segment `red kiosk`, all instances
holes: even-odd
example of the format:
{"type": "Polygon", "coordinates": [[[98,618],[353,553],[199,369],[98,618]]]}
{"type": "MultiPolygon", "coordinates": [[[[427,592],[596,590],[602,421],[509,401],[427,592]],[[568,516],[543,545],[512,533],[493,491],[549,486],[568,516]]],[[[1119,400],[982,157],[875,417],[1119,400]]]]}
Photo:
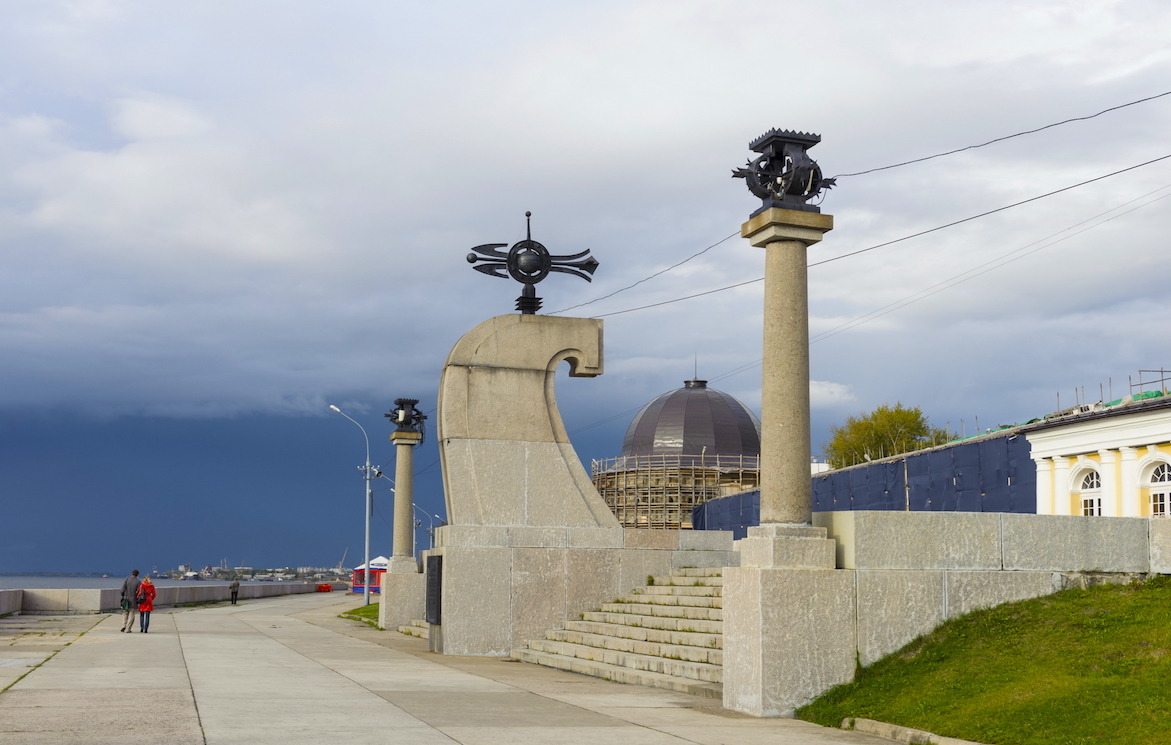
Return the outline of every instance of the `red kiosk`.
{"type": "MultiPolygon", "coordinates": [[[[381,580],[386,571],[388,562],[387,557],[379,556],[370,560],[370,593],[380,593],[381,580]]],[[[352,577],[352,593],[365,593],[365,587],[366,565],[363,564],[353,570],[352,577]]]]}

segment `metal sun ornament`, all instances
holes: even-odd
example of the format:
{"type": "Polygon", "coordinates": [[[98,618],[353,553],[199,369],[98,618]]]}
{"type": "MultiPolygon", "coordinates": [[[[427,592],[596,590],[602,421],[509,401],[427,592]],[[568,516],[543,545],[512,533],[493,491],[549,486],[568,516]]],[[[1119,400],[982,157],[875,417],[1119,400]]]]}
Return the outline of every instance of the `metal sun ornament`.
{"type": "Polygon", "coordinates": [[[416,432],[421,434],[425,437],[425,423],[427,416],[416,408],[420,400],[404,398],[394,400],[395,408],[385,415],[396,427],[397,432],[416,432]]]}
{"type": "Polygon", "coordinates": [[[511,277],[524,285],[521,296],[517,298],[516,307],[522,314],[535,314],[542,306],[541,298],[535,296],[535,285],[553,272],[570,274],[592,282],[592,276],[599,264],[595,258],[589,256],[590,249],[571,255],[553,255],[540,243],[531,239],[531,212],[526,212],[526,239],[516,243],[506,252],[498,250],[508,244],[486,244],[474,247],[467,257],[468,263],[486,262],[472,267],[477,271],[500,278],[511,277]]]}
{"type": "Polygon", "coordinates": [[[762,200],[762,206],[753,215],[773,207],[801,211],[820,212],[819,207],[807,202],[835,185],[835,179],[824,177],[818,164],[805,152],[821,141],[820,135],[786,130],[772,129],[749,144],[749,148],[760,156],[747,162],[746,167],[733,170],[733,178],[744,178],[751,193],[762,200]]]}

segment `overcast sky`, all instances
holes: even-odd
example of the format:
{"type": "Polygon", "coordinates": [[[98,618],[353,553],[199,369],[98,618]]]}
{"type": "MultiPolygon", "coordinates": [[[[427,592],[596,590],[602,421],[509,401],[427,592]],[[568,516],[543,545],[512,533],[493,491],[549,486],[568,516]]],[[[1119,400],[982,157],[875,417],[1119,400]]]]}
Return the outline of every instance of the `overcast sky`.
{"type": "MultiPolygon", "coordinates": [[[[601,265],[592,284],[560,274],[538,286],[550,312],[624,288],[733,234],[759,203],[729,174],[750,155],[746,143],[773,126],[821,133],[813,152],[828,176],[877,168],[1085,115],[1171,90],[1171,8],[1162,2],[630,2],[540,3],[170,2],[0,2],[0,510],[5,528],[0,571],[122,570],[182,563],[331,564],[361,551],[363,441],[356,427],[326,409],[333,402],[367,426],[376,463],[392,468],[385,413],[401,395],[433,408],[440,368],[453,343],[479,321],[511,310],[520,285],[473,272],[464,258],[471,245],[522,239],[525,210],[533,211],[533,235],[556,254],[591,249],[601,265]]],[[[934,424],[984,428],[1039,416],[1110,387],[1117,398],[1140,369],[1171,367],[1167,244],[1171,159],[971,222],[810,269],[814,453],[834,423],[885,402],[921,406],[934,424]],[[844,331],[838,326],[926,290],[935,293],[844,331]],[[1011,261],[954,286],[936,286],[1004,256],[1011,261]]],[[[1171,95],[998,144],[892,170],[842,178],[821,204],[837,226],[809,255],[816,263],[1171,154],[1171,95]]],[[[758,410],[762,286],[757,284],[606,319],[606,375],[558,381],[562,409],[583,460],[617,455],[633,409],[698,373],[758,410]]],[[[604,315],[762,277],[763,253],[736,236],[679,268],[569,314],[604,315]]],[[[443,516],[433,441],[418,454],[420,507],[443,516]]],[[[384,488],[375,522],[375,553],[389,553],[391,507],[384,488]]]]}

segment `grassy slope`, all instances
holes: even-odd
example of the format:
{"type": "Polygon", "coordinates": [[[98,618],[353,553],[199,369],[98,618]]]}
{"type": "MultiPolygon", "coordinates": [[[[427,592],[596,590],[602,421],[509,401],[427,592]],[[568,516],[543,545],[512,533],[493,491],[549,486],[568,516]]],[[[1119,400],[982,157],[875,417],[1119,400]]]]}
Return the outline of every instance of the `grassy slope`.
{"type": "Polygon", "coordinates": [[[836,727],[844,717],[864,717],[985,743],[1020,745],[1070,745],[1086,743],[1171,743],[1171,577],[1160,577],[1143,584],[1066,591],[1047,597],[1013,603],[953,620],[860,672],[853,683],[834,688],[797,713],[801,719],[836,727]]]}
{"type": "Polygon", "coordinates": [[[379,603],[372,603],[341,612],[338,617],[349,618],[362,621],[378,629],[379,603]]]}

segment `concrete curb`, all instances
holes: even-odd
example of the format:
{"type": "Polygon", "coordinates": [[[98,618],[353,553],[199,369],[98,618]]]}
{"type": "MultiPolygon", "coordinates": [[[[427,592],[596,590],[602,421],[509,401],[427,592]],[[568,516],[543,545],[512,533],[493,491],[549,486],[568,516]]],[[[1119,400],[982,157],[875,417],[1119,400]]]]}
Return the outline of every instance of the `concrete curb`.
{"type": "Polygon", "coordinates": [[[971,741],[941,736],[929,732],[862,718],[845,718],[841,724],[841,729],[849,729],[913,745],[982,745],[971,741]]]}

